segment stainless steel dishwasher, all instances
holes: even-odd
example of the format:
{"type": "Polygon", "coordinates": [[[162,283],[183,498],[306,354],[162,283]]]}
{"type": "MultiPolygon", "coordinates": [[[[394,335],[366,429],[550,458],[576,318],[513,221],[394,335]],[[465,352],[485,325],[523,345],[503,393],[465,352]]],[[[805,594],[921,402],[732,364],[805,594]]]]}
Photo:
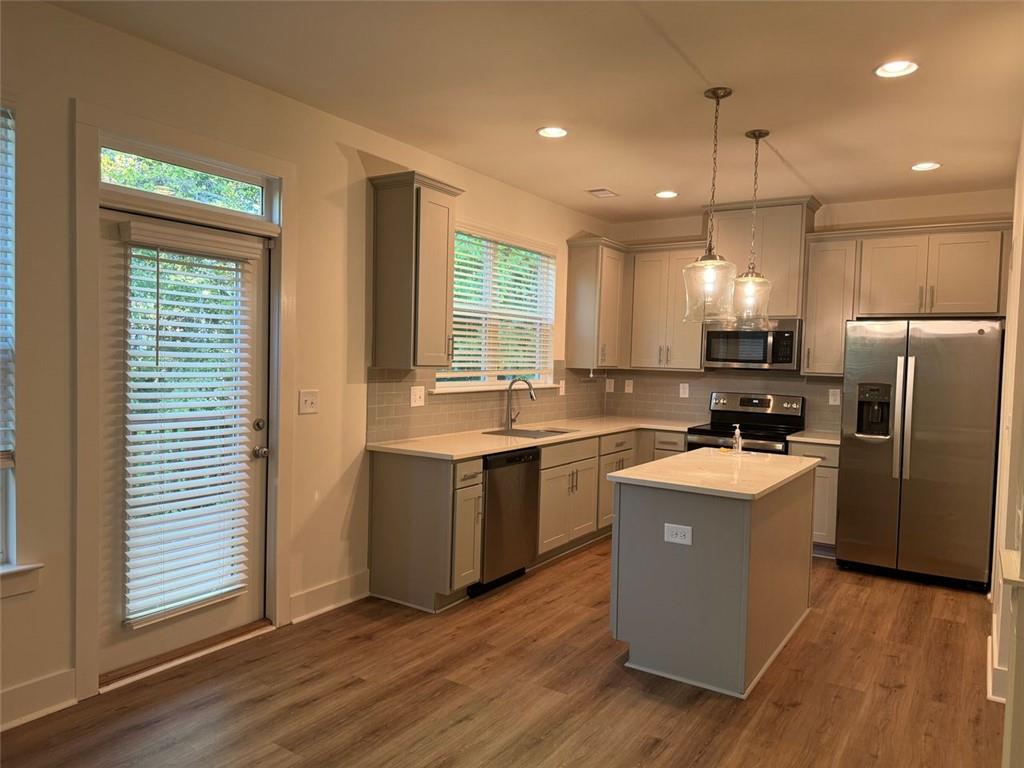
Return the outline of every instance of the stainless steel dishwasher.
{"type": "Polygon", "coordinates": [[[540,448],[532,448],[484,457],[484,510],[482,568],[481,581],[483,586],[521,574],[536,557],[538,544],[540,448]]]}

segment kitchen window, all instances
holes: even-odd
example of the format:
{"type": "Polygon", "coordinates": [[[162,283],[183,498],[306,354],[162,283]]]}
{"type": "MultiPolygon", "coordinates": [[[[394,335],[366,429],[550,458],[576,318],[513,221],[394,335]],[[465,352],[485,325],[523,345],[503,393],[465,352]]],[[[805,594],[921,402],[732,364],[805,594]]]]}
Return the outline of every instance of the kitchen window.
{"type": "Polygon", "coordinates": [[[14,255],[15,217],[15,124],[13,111],[3,106],[0,110],[0,563],[5,563],[11,558],[8,543],[8,533],[14,509],[15,387],[15,353],[14,338],[15,324],[14,255]]]}
{"type": "Polygon", "coordinates": [[[454,355],[452,367],[436,374],[437,389],[446,391],[501,385],[514,377],[521,376],[536,382],[551,383],[553,370],[552,349],[555,297],[555,259],[550,255],[460,231],[455,236],[453,302],[454,355]]]}

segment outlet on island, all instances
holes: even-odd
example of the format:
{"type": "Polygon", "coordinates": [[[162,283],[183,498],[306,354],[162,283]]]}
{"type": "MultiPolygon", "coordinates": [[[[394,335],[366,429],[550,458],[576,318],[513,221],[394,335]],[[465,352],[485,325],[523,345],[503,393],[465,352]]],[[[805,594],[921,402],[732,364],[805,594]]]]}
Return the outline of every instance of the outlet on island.
{"type": "Polygon", "coordinates": [[[666,523],[664,526],[664,541],[669,543],[687,545],[692,545],[692,527],[690,526],[666,523]]]}

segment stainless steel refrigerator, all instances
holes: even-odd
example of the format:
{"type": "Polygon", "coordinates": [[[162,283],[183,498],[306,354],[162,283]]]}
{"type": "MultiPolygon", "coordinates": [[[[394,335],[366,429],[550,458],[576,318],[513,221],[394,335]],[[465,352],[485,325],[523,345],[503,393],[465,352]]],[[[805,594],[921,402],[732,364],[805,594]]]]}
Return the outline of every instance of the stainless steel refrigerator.
{"type": "Polygon", "coordinates": [[[920,321],[854,321],[847,324],[840,459],[836,557],[840,564],[863,564],[983,586],[989,582],[990,572],[1003,330],[1001,321],[924,320],[920,321]]]}

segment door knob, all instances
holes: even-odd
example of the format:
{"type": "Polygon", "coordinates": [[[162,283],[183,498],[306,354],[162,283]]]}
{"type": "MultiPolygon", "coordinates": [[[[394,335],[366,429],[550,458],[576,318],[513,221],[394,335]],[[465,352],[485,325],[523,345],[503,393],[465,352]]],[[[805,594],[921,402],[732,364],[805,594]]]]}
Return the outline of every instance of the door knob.
{"type": "Polygon", "coordinates": [[[253,458],[260,459],[264,459],[269,457],[270,453],[270,449],[266,447],[255,447],[252,451],[253,458]]]}

